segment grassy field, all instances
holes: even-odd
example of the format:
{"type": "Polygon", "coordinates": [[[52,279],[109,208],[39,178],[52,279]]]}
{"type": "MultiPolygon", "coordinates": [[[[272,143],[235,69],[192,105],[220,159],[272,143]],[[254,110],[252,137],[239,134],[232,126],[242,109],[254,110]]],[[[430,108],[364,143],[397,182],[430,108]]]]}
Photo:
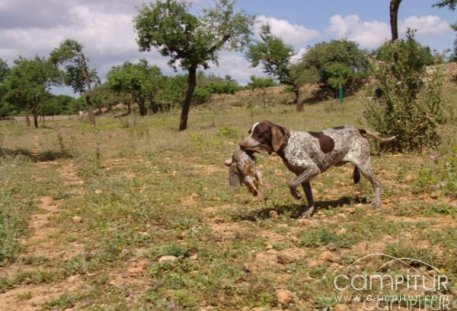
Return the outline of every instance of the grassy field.
{"type": "MultiPolygon", "coordinates": [[[[332,101],[307,106],[298,114],[291,105],[269,105],[266,110],[248,96],[227,98],[208,107],[199,107],[191,111],[189,131],[176,131],[179,116],[177,112],[143,117],[99,118],[96,130],[80,120],[47,121],[40,129],[27,128],[22,122],[0,122],[0,310],[313,310],[362,310],[359,303],[340,303],[335,295],[334,277],[363,255],[378,253],[421,260],[439,268],[453,285],[457,279],[457,175],[457,126],[452,111],[447,109],[449,122],[441,127],[442,141],[437,149],[411,155],[387,154],[373,155],[373,167],[382,184],[382,209],[371,209],[369,202],[374,193],[365,178],[358,186],[352,183],[352,166],[337,167],[317,177],[312,184],[319,211],[310,219],[296,219],[295,215],[303,203],[290,197],[286,182],[292,177],[277,156],[259,155],[258,164],[271,189],[262,189],[264,197],[254,198],[243,188],[228,188],[227,171],[223,164],[254,121],[268,119],[293,129],[316,130],[343,124],[353,124],[364,127],[362,113],[366,97],[360,95],[346,99],[344,104],[332,101]]],[[[373,257],[356,266],[359,272],[371,273],[382,264],[382,258],[373,257]]],[[[451,95],[457,90],[449,85],[446,94],[447,108],[456,104],[451,95]]],[[[383,272],[394,275],[402,268],[395,265],[383,272]]],[[[432,273],[421,265],[414,265],[426,275],[432,273]]],[[[279,93],[271,97],[270,102],[280,102],[279,93]]],[[[455,291],[440,293],[452,298],[455,291]]]]}

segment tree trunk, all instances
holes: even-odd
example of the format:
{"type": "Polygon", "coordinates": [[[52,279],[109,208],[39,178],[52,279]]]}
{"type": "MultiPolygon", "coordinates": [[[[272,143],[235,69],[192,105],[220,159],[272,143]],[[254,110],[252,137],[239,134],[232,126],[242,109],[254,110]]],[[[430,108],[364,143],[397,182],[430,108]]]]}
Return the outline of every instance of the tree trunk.
{"type": "Polygon", "coordinates": [[[150,102],[149,107],[150,111],[152,111],[152,113],[156,113],[157,111],[157,105],[155,101],[155,96],[153,95],[151,95],[149,99],[150,102]]]}
{"type": "Polygon", "coordinates": [[[127,103],[127,111],[126,115],[128,115],[132,113],[132,100],[129,100],[127,103]]]}
{"type": "Polygon", "coordinates": [[[31,125],[31,123],[29,115],[27,114],[25,117],[26,123],[29,128],[31,125]]]}
{"type": "Polygon", "coordinates": [[[303,102],[300,97],[301,96],[300,91],[300,87],[299,85],[294,83],[295,84],[292,84],[294,94],[295,98],[294,97],[294,102],[296,106],[296,111],[299,112],[303,110],[303,102]]]}
{"type": "Polygon", "coordinates": [[[144,98],[139,98],[137,102],[138,103],[139,111],[140,115],[143,116],[147,115],[147,107],[146,107],[144,98]]]}
{"type": "Polygon", "coordinates": [[[179,130],[180,131],[186,130],[187,126],[188,116],[191,104],[191,102],[193,94],[196,84],[196,72],[197,66],[193,65],[189,68],[188,73],[188,86],[183,104],[180,121],[179,130]]]}
{"type": "Polygon", "coordinates": [[[38,128],[38,121],[39,115],[35,113],[33,114],[34,126],[36,128],[38,128]]]}
{"type": "Polygon", "coordinates": [[[392,42],[397,40],[398,38],[398,13],[400,4],[402,0],[391,0],[390,3],[390,21],[392,38],[392,42]]]}
{"type": "Polygon", "coordinates": [[[94,109],[91,97],[90,95],[86,93],[85,97],[86,101],[87,107],[88,116],[90,124],[94,126],[95,128],[96,124],[94,109]]]}

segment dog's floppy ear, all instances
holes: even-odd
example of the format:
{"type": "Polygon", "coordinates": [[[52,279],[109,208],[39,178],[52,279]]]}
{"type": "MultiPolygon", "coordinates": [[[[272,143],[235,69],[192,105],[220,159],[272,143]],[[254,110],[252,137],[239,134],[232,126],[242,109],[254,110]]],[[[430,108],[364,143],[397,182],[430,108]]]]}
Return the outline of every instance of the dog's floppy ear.
{"type": "Polygon", "coordinates": [[[272,141],[272,147],[274,152],[277,152],[285,142],[285,135],[281,128],[280,127],[276,125],[272,125],[271,129],[272,141]]]}

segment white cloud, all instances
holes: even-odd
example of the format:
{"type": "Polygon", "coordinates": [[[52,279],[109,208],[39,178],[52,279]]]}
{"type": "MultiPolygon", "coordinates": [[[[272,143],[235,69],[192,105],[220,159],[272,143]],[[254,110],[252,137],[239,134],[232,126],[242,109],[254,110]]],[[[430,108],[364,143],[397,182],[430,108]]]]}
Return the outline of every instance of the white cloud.
{"type": "Polygon", "coordinates": [[[71,8],[66,13],[73,22],[68,25],[58,24],[51,28],[46,27],[14,28],[0,28],[0,42],[2,42],[2,50],[0,50],[0,57],[5,58],[11,62],[20,55],[26,57],[31,57],[35,55],[46,56],[64,40],[68,38],[75,39],[83,45],[86,53],[95,67],[99,68],[102,75],[106,72],[107,64],[129,60],[130,61],[144,57],[151,58],[151,55],[159,61],[162,57],[157,53],[139,53],[135,38],[133,22],[133,15],[121,12],[115,13],[109,13],[92,10],[88,6],[79,5],[71,8]]]}
{"type": "Polygon", "coordinates": [[[417,30],[417,35],[424,35],[437,36],[452,33],[452,29],[447,21],[441,19],[440,17],[436,16],[428,15],[430,16],[420,16],[422,17],[412,16],[407,18],[401,22],[399,27],[400,31],[404,33],[409,28],[417,30]]]}
{"type": "Polygon", "coordinates": [[[308,49],[306,48],[300,48],[291,58],[291,62],[294,63],[298,62],[306,53],[308,49]]]}
{"type": "MultiPolygon", "coordinates": [[[[384,42],[389,39],[391,35],[390,30],[390,26],[388,23],[379,21],[362,21],[358,15],[349,15],[345,16],[335,15],[330,18],[327,32],[334,35],[339,39],[346,38],[358,42],[362,48],[375,48],[379,46],[384,42]]],[[[425,35],[437,36],[448,34],[452,32],[448,22],[437,16],[424,16],[420,17],[412,16],[400,21],[399,22],[399,31],[402,35],[406,33],[407,28],[416,29],[418,36],[425,35]]]]}
{"type": "Polygon", "coordinates": [[[261,15],[256,18],[255,25],[255,33],[258,34],[262,25],[266,24],[270,24],[272,33],[277,36],[283,39],[286,43],[294,45],[304,43],[318,36],[319,32],[315,30],[307,28],[301,25],[292,24],[286,20],[278,19],[261,15]]]}
{"type": "Polygon", "coordinates": [[[335,15],[330,18],[329,25],[327,32],[334,35],[339,39],[347,38],[356,42],[363,48],[376,48],[388,39],[390,35],[390,29],[388,24],[380,21],[361,21],[359,16],[355,15],[342,16],[340,15],[335,15]]]}

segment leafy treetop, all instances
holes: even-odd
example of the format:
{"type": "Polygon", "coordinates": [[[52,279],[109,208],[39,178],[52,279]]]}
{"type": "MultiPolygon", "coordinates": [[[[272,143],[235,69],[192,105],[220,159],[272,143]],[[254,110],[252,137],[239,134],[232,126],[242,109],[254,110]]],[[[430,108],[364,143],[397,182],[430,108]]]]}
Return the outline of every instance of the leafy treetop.
{"type": "Polygon", "coordinates": [[[157,47],[161,55],[170,57],[169,64],[175,68],[178,63],[182,68],[187,69],[201,65],[207,70],[210,62],[218,63],[218,50],[225,48],[232,50],[239,50],[247,44],[251,33],[250,26],[254,18],[242,12],[234,13],[234,2],[227,0],[218,0],[214,8],[203,10],[203,17],[197,17],[188,12],[188,3],[180,0],[158,0],[148,6],[144,5],[135,19],[135,24],[137,32],[137,42],[141,51],[150,51],[152,47],[157,47]]]}

